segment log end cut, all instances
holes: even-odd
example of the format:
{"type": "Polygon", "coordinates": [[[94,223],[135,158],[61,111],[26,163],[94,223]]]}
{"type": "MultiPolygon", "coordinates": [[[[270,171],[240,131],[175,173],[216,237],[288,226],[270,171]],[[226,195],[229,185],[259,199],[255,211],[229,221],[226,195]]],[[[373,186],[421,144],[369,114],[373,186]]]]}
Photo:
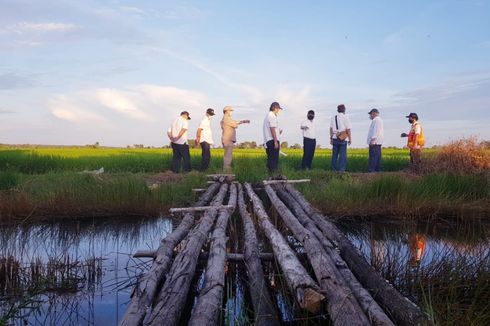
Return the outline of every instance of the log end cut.
{"type": "Polygon", "coordinates": [[[305,309],[310,312],[315,314],[319,312],[321,307],[322,302],[325,298],[324,295],[323,295],[316,290],[308,287],[301,290],[301,298],[298,298],[298,304],[299,302],[301,308],[305,309]]]}

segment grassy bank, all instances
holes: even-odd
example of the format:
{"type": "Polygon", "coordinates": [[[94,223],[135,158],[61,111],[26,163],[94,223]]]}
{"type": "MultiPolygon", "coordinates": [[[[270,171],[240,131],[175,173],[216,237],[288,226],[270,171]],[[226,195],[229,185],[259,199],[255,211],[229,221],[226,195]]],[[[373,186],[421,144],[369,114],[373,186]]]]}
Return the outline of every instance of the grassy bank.
{"type": "MultiPolygon", "coordinates": [[[[206,174],[195,171],[178,175],[168,172],[171,160],[171,149],[139,149],[68,147],[15,148],[0,147],[0,213],[2,219],[16,218],[58,216],[94,216],[129,215],[154,216],[166,212],[171,206],[184,206],[195,200],[191,189],[205,187],[206,174]],[[94,170],[103,167],[106,173],[95,175],[80,172],[86,170],[94,170]]],[[[330,172],[331,150],[317,150],[311,171],[299,171],[302,154],[302,150],[285,149],[286,156],[281,156],[279,172],[291,179],[310,178],[312,183],[297,186],[308,199],[326,214],[333,216],[356,215],[388,215],[393,216],[458,214],[471,212],[484,216],[490,212],[489,177],[489,151],[478,147],[475,143],[462,142],[437,150],[425,150],[424,157],[428,168],[418,175],[405,172],[408,162],[408,152],[403,149],[384,149],[382,167],[385,172],[377,174],[366,174],[367,158],[367,149],[353,149],[348,152],[348,173],[338,174],[330,172]]],[[[234,172],[238,181],[259,182],[269,177],[265,164],[265,152],[261,149],[239,149],[234,152],[234,172]]],[[[221,172],[223,151],[214,148],[209,173],[221,172]]],[[[198,167],[200,162],[200,149],[191,149],[192,167],[198,167]]]]}
{"type": "MultiPolygon", "coordinates": [[[[180,175],[169,173],[154,174],[138,173],[116,173],[97,176],[72,172],[48,173],[40,175],[32,175],[9,172],[0,172],[0,213],[2,219],[21,218],[92,216],[134,215],[141,216],[155,216],[166,213],[170,207],[185,206],[194,201],[193,188],[205,187],[206,174],[196,172],[180,175]]],[[[313,180],[307,184],[297,185],[298,189],[304,193],[305,197],[326,214],[331,216],[358,215],[420,216],[425,215],[458,215],[463,213],[472,212],[479,215],[490,214],[490,199],[488,178],[480,175],[454,175],[444,173],[422,176],[399,172],[380,174],[336,174],[319,169],[306,172],[295,171],[287,175],[292,178],[304,178],[309,177],[313,180]]],[[[261,175],[254,175],[256,179],[262,179],[261,175]]]]}

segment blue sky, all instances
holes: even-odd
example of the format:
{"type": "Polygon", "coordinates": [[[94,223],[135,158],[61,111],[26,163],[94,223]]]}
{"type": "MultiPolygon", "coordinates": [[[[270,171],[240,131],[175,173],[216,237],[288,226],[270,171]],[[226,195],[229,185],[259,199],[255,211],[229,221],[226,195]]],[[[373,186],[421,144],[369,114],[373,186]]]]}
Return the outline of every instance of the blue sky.
{"type": "MultiPolygon", "coordinates": [[[[290,143],[301,143],[300,123],[309,109],[315,109],[319,144],[327,146],[329,122],[338,104],[344,103],[353,124],[354,147],[364,147],[369,123],[367,112],[374,107],[378,108],[385,123],[385,146],[401,146],[405,143],[398,135],[409,127],[404,115],[416,111],[424,128],[428,145],[441,144],[460,137],[472,135],[490,140],[490,1],[372,1],[363,3],[356,1],[185,1],[0,1],[0,143],[61,144],[88,144],[98,142],[109,147],[137,144],[160,146],[169,144],[164,133],[172,119],[185,109],[191,112],[190,132],[192,137],[206,108],[211,107],[220,112],[225,105],[234,106],[236,119],[250,119],[252,124],[238,128],[238,141],[253,140],[262,142],[262,122],[271,102],[278,100],[285,109],[280,116],[284,140],[290,143]]],[[[213,122],[215,141],[219,140],[219,113],[213,122]]]]}

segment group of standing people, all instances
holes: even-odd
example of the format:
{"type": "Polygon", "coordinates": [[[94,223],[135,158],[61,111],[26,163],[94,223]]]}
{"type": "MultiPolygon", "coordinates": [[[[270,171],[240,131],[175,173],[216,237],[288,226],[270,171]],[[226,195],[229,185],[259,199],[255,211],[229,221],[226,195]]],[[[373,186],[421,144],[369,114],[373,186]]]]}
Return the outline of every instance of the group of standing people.
{"type": "MultiPolygon", "coordinates": [[[[333,171],[345,172],[347,163],[347,146],[352,143],[352,125],[349,118],[346,114],[346,106],[340,103],[337,107],[337,114],[331,118],[329,133],[332,150],[332,158],[331,165],[333,171]]],[[[188,122],[191,118],[188,111],[182,111],[179,117],[173,121],[167,132],[173,152],[171,170],[179,173],[182,162],[184,171],[191,171],[189,148],[187,141],[188,122]]],[[[282,130],[279,126],[278,115],[283,109],[278,102],[272,102],[263,123],[263,131],[264,145],[267,155],[267,168],[272,173],[277,170],[278,166],[280,150],[280,137],[282,130]]],[[[379,172],[381,168],[381,158],[384,133],[383,123],[378,109],[374,108],[368,112],[371,123],[368,131],[367,140],[369,151],[368,168],[369,172],[379,172]]],[[[222,131],[221,142],[224,150],[223,169],[226,173],[231,171],[232,155],[234,144],[236,140],[236,130],[240,124],[250,123],[250,120],[236,120],[231,117],[234,110],[231,106],[225,106],[223,110],[223,117],[220,123],[222,131]]],[[[425,142],[424,135],[416,113],[411,113],[406,117],[411,125],[410,133],[402,133],[400,137],[408,137],[407,146],[410,150],[410,163],[414,169],[418,169],[421,161],[421,151],[425,142]]],[[[196,137],[196,144],[201,146],[202,154],[200,170],[204,171],[208,169],[211,156],[210,149],[214,142],[211,127],[211,120],[215,113],[212,108],[208,108],[198,127],[196,137]]],[[[310,109],[307,113],[307,119],[302,122],[300,126],[303,136],[303,156],[301,164],[301,169],[311,169],[316,147],[316,130],[314,121],[315,112],[310,109]]]]}

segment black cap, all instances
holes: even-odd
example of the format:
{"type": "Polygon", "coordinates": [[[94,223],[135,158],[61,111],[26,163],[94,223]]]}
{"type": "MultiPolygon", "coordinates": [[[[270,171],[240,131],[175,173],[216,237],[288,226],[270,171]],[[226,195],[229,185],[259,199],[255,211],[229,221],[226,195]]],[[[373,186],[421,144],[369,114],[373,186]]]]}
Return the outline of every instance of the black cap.
{"type": "Polygon", "coordinates": [[[277,108],[281,109],[281,110],[283,109],[278,102],[273,102],[270,107],[270,111],[272,111],[277,108]]]}
{"type": "Polygon", "coordinates": [[[411,117],[416,119],[417,120],[418,120],[418,116],[417,113],[408,113],[410,114],[406,116],[406,118],[410,118],[411,117]]]}
{"type": "Polygon", "coordinates": [[[337,111],[340,113],[344,113],[346,110],[345,105],[343,104],[341,104],[337,106],[337,111]]]}
{"type": "Polygon", "coordinates": [[[188,118],[186,119],[188,120],[192,119],[190,117],[190,115],[188,111],[183,111],[179,114],[182,116],[183,115],[187,115],[188,118]]]}
{"type": "Polygon", "coordinates": [[[371,109],[368,113],[369,114],[374,113],[372,112],[377,113],[379,114],[379,111],[375,108],[371,109]]]}
{"type": "Polygon", "coordinates": [[[306,113],[309,115],[309,114],[313,114],[314,115],[315,114],[314,110],[310,110],[306,113]]]}
{"type": "Polygon", "coordinates": [[[212,116],[216,115],[215,114],[214,109],[210,108],[209,107],[206,111],[206,113],[212,116]]]}

